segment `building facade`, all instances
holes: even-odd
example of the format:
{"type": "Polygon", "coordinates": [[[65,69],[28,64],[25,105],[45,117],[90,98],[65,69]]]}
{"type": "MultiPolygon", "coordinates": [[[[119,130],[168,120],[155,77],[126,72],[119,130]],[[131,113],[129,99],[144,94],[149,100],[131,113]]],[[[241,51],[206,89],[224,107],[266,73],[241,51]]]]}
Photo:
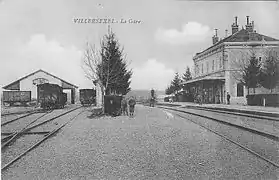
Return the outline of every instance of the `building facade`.
{"type": "Polygon", "coordinates": [[[31,99],[37,99],[38,94],[37,89],[37,85],[40,84],[47,83],[56,84],[62,87],[64,92],[67,93],[67,99],[68,103],[70,103],[74,104],[76,100],[76,90],[78,87],[70,83],[66,82],[66,81],[43,70],[39,70],[35,72],[34,72],[15,81],[3,87],[4,88],[2,89],[14,91],[12,90],[21,91],[31,91],[31,99]]]}
{"type": "MultiPolygon", "coordinates": [[[[208,103],[227,103],[227,94],[230,93],[230,100],[232,104],[246,104],[246,95],[248,94],[248,90],[240,81],[241,77],[240,73],[244,66],[248,61],[252,54],[256,56],[259,60],[263,62],[269,52],[278,57],[279,55],[279,40],[257,33],[254,29],[254,22],[249,22],[249,18],[247,15],[247,21],[246,28],[239,30],[236,16],[235,21],[232,25],[232,34],[220,40],[217,33],[212,37],[213,45],[205,50],[196,54],[193,58],[194,64],[194,79],[183,83],[193,88],[194,88],[195,94],[200,94],[203,98],[203,102],[208,103]]],[[[268,91],[263,88],[257,88],[255,93],[265,93],[268,91]]],[[[274,92],[279,92],[278,89],[274,92]]]]}

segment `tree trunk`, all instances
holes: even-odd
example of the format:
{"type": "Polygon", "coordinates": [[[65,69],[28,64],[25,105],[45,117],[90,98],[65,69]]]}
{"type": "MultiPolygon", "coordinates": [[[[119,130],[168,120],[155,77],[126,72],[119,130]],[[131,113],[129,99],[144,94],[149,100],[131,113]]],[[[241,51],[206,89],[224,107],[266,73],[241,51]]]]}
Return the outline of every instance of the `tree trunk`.
{"type": "Polygon", "coordinates": [[[102,85],[101,87],[102,93],[102,114],[106,113],[105,112],[105,106],[104,103],[105,105],[104,98],[105,94],[106,96],[106,87],[105,89],[102,85]]]}

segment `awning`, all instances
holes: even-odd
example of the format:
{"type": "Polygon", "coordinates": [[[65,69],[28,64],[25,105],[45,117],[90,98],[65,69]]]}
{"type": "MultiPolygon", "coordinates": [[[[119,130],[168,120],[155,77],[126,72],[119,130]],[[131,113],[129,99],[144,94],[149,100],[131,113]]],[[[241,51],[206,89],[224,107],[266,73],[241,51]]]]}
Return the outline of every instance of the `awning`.
{"type": "Polygon", "coordinates": [[[206,77],[193,79],[182,83],[183,84],[188,84],[200,81],[204,81],[217,80],[225,80],[225,78],[223,77],[216,77],[212,76],[208,76],[206,77]]]}

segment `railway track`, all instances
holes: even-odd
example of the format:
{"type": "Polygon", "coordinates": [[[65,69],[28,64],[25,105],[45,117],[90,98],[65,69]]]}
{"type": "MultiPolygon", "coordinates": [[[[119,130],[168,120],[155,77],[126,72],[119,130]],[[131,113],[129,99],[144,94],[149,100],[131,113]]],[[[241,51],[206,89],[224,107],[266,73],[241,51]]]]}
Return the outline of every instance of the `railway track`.
{"type": "Polygon", "coordinates": [[[8,113],[4,113],[2,114],[1,112],[1,117],[3,117],[13,115],[18,115],[25,114],[34,113],[39,110],[27,110],[29,111],[15,112],[8,113]]]}
{"type": "Polygon", "coordinates": [[[22,119],[38,113],[44,113],[44,111],[32,111],[34,112],[30,112],[22,116],[17,117],[13,119],[5,121],[6,122],[1,123],[1,127],[11,123],[15,121],[22,120],[22,119]]]}
{"type": "MultiPolygon", "coordinates": [[[[19,147],[19,149],[25,149],[23,153],[16,153],[20,155],[18,155],[11,160],[10,160],[3,166],[2,166],[1,170],[5,170],[6,169],[18,160],[38,146],[43,142],[59,131],[61,129],[73,120],[79,115],[85,111],[86,111],[86,108],[81,110],[77,113],[75,113],[75,111],[82,108],[83,107],[76,107],[78,108],[71,109],[56,116],[46,120],[42,122],[37,123],[36,125],[30,126],[32,124],[36,122],[37,121],[36,119],[31,122],[19,131],[11,133],[8,137],[9,137],[6,142],[1,146],[2,152],[2,158],[6,156],[3,156],[6,153],[7,156],[9,156],[12,154],[16,154],[13,149],[12,151],[11,149],[16,147],[16,145],[13,145],[12,142],[16,142],[17,139],[21,138],[25,139],[22,142],[24,145],[24,148],[19,147]],[[60,122],[56,122],[56,125],[48,128],[49,131],[40,132],[32,132],[31,130],[35,129],[48,123],[55,120],[60,120],[60,122]],[[33,139],[31,142],[33,145],[26,149],[26,144],[23,143],[29,142],[27,138],[22,137],[27,134],[36,134],[36,135],[40,134],[45,136],[43,138],[36,136],[35,141],[33,139]],[[59,117],[62,117],[63,115],[63,120],[59,117]]],[[[50,113],[49,111],[45,114],[50,113]]],[[[2,164],[4,164],[3,162],[2,160],[2,164]]],[[[10,156],[9,159],[11,159],[10,156]]]]}
{"type": "Polygon", "coordinates": [[[213,112],[229,114],[234,115],[246,117],[249,117],[257,119],[263,119],[273,121],[279,121],[279,117],[263,115],[251,114],[243,112],[235,112],[231,110],[229,111],[225,110],[215,109],[208,108],[195,106],[184,106],[181,108],[186,108],[197,109],[213,112]]]}
{"type": "Polygon", "coordinates": [[[277,168],[279,168],[279,164],[277,159],[277,162],[268,157],[264,154],[257,152],[257,149],[253,148],[253,145],[250,146],[244,145],[233,138],[231,138],[228,134],[220,132],[220,127],[233,128],[243,130],[268,139],[273,142],[276,141],[275,145],[279,140],[279,137],[275,135],[266,133],[267,132],[261,132],[254,129],[248,128],[249,127],[238,126],[234,124],[225,122],[215,118],[209,117],[197,113],[187,112],[176,108],[162,107],[158,107],[167,110],[171,110],[176,115],[182,118],[190,121],[196,124],[217,135],[238,146],[261,159],[276,167],[277,168]],[[209,126],[208,124],[204,122],[207,121],[210,120],[223,125],[219,127],[219,131],[209,126]],[[201,118],[205,119],[204,121],[193,118],[186,117],[185,115],[192,115],[192,116],[201,118]]]}
{"type": "MultiPolygon", "coordinates": [[[[28,130],[27,128],[34,123],[46,115],[52,112],[53,111],[49,111],[40,116],[36,118],[25,126],[20,130],[16,132],[12,133],[11,134],[11,135],[7,136],[10,138],[6,138],[8,139],[4,141],[6,141],[3,145],[2,143],[1,149],[5,148],[6,147],[11,143],[21,136],[22,135],[28,130]]],[[[3,142],[2,139],[1,141],[3,142]]],[[[1,134],[2,136],[2,133],[1,134]]]]}
{"type": "Polygon", "coordinates": [[[240,112],[237,110],[233,109],[225,110],[221,108],[211,108],[199,106],[191,106],[186,105],[186,106],[175,104],[162,104],[158,103],[160,104],[156,104],[160,106],[175,107],[193,109],[198,109],[212,112],[216,112],[229,114],[234,115],[246,117],[249,117],[257,119],[262,119],[274,121],[279,121],[279,117],[277,114],[263,113],[258,112],[248,113],[244,111],[245,112],[240,112]],[[260,115],[260,114],[264,114],[265,115],[260,115]]]}

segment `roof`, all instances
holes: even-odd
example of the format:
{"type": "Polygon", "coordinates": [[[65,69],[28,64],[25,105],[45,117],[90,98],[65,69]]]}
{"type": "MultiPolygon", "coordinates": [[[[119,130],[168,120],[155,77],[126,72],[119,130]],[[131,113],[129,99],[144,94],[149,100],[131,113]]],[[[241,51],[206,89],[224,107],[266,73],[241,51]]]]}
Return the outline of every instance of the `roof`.
{"type": "Polygon", "coordinates": [[[213,47],[218,45],[224,42],[248,42],[259,41],[263,41],[263,40],[267,42],[270,41],[279,41],[279,40],[271,37],[267,36],[254,32],[249,32],[249,31],[245,29],[241,29],[241,30],[219,41],[215,44],[211,46],[203,51],[196,54],[197,55],[202,53],[213,47]]]}
{"type": "Polygon", "coordinates": [[[3,89],[8,89],[9,87],[10,86],[11,86],[21,81],[22,80],[27,78],[39,72],[42,72],[48,74],[48,75],[53,77],[62,81],[62,83],[65,83],[69,85],[75,87],[73,88],[78,88],[78,86],[72,84],[60,78],[45,71],[41,69],[40,69],[36,71],[21,78],[3,87],[3,89]]]}
{"type": "Polygon", "coordinates": [[[224,77],[220,77],[216,76],[217,77],[211,76],[207,76],[200,78],[200,77],[193,79],[182,83],[185,84],[189,84],[195,82],[201,81],[212,80],[225,80],[225,78],[224,77]]]}

